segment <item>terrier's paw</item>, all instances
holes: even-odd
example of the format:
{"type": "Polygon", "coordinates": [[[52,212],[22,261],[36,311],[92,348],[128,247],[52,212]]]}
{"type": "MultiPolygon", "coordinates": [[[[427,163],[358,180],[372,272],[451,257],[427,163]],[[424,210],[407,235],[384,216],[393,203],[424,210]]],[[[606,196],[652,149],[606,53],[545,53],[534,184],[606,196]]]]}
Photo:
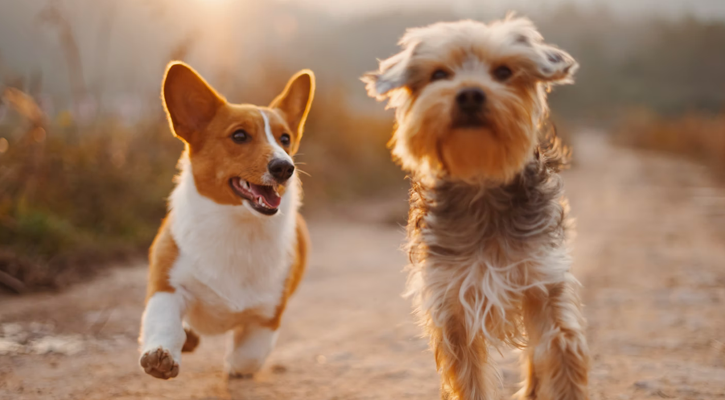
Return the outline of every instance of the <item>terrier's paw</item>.
{"type": "Polygon", "coordinates": [[[146,373],[154,377],[161,379],[169,379],[177,376],[179,372],[179,364],[173,358],[169,351],[160,347],[159,348],[147,351],[140,357],[140,364],[146,373]]]}

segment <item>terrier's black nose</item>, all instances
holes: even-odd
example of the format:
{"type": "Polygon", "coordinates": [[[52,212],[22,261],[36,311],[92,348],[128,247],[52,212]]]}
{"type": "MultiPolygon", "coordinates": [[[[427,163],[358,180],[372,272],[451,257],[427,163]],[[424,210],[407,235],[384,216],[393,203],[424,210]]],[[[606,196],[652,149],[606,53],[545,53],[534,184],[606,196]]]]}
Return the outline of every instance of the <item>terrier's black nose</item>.
{"type": "Polygon", "coordinates": [[[474,113],[480,111],[486,99],[486,95],[481,89],[473,88],[465,88],[458,92],[456,96],[456,101],[460,109],[465,112],[470,113],[474,113]]]}
{"type": "Polygon", "coordinates": [[[292,175],[295,169],[294,165],[290,161],[283,159],[273,159],[268,165],[268,169],[270,173],[274,178],[277,182],[282,183],[286,182],[292,175]]]}

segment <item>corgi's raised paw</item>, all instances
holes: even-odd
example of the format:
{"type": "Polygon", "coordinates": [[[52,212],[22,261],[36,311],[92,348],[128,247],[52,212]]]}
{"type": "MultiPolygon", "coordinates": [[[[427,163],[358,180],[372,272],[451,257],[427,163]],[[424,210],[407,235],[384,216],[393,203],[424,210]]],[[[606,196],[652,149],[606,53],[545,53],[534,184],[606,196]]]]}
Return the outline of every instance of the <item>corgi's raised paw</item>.
{"type": "Polygon", "coordinates": [[[176,377],[179,372],[179,366],[178,362],[174,360],[171,354],[168,350],[159,347],[159,348],[150,350],[143,353],[140,359],[140,364],[146,373],[154,377],[161,379],[168,379],[176,377]]]}

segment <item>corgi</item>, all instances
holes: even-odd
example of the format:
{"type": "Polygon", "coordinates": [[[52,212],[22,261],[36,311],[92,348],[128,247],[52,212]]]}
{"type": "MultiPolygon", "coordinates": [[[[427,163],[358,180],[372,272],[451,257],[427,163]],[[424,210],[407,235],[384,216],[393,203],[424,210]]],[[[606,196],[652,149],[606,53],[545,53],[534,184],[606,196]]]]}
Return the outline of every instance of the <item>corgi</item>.
{"type": "Polygon", "coordinates": [[[311,70],[302,70],[291,78],[283,91],[268,107],[230,103],[216,91],[191,67],[181,62],[171,62],[165,71],[162,87],[162,100],[173,134],[185,143],[185,149],[179,161],[180,172],[169,201],[169,210],[150,249],[147,294],[140,335],[140,364],[146,373],[161,380],[178,376],[182,352],[193,351],[199,342],[199,336],[230,333],[231,339],[224,366],[230,377],[247,377],[259,370],[275,345],[282,316],[290,296],[295,292],[305,270],[309,245],[309,236],[304,219],[299,214],[301,187],[293,158],[299,147],[304,125],[314,97],[315,79],[311,70]]]}

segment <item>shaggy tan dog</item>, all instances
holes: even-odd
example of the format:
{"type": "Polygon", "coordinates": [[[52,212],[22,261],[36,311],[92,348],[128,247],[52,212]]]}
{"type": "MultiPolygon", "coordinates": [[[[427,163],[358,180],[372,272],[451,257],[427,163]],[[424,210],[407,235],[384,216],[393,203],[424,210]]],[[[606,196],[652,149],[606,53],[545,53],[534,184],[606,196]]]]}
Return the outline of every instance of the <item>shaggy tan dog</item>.
{"type": "Polygon", "coordinates": [[[442,380],[443,399],[475,400],[494,399],[498,376],[489,359],[490,351],[506,344],[524,349],[525,383],[518,396],[523,399],[551,400],[586,399],[589,357],[576,279],[570,273],[570,260],[567,242],[567,205],[558,171],[565,165],[567,156],[547,123],[548,107],[545,94],[553,84],[570,83],[578,65],[569,54],[546,43],[529,19],[511,17],[488,25],[472,21],[442,23],[408,30],[400,42],[403,51],[380,63],[380,70],[363,76],[369,94],[396,109],[397,128],[390,143],[394,157],[413,176],[408,230],[410,267],[409,291],[432,345],[442,380]]]}

